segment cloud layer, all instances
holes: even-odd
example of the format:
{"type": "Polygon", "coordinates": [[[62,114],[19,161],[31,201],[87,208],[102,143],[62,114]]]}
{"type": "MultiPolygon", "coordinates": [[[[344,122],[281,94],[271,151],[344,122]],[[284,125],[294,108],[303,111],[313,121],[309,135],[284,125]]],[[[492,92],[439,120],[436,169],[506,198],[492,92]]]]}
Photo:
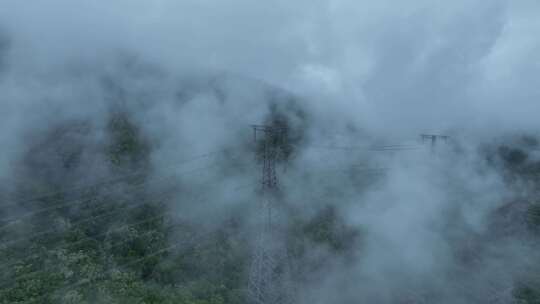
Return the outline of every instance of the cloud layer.
{"type": "MultiPolygon", "coordinates": [[[[505,135],[540,130],[540,87],[537,79],[540,71],[540,3],[536,1],[415,1],[313,0],[253,2],[245,0],[215,1],[203,0],[107,1],[61,0],[28,2],[5,0],[0,5],[0,144],[4,147],[0,159],[0,178],[10,178],[14,161],[28,145],[34,131],[63,120],[88,118],[103,130],[108,113],[116,106],[126,106],[153,146],[151,160],[157,175],[176,172],[170,165],[188,157],[231,146],[240,147],[240,165],[248,165],[249,124],[263,122],[271,112],[268,102],[274,100],[283,108],[294,128],[306,133],[282,182],[290,200],[308,216],[329,202],[338,204],[347,224],[366,232],[354,263],[336,262],[318,274],[322,279],[303,288],[300,294],[307,303],[344,303],[361,300],[375,303],[394,303],[396,298],[435,299],[440,303],[471,303],[510,286],[524,264],[517,257],[531,250],[506,239],[497,246],[489,239],[489,216],[504,203],[517,197],[499,170],[489,165],[477,147],[505,135]],[[313,146],[368,146],[373,143],[414,144],[419,133],[447,132],[457,139],[455,144],[433,153],[425,149],[401,152],[320,151],[313,146]],[[332,161],[336,169],[360,165],[386,169],[381,177],[355,176],[346,172],[308,173],[327,170],[332,161]],[[467,247],[468,241],[480,244],[480,261],[466,267],[458,254],[474,251],[467,247]],[[475,287],[464,293],[462,284],[475,287]]],[[[229,208],[228,202],[235,199],[245,202],[255,198],[234,193],[230,187],[254,180],[254,174],[238,171],[206,177],[203,182],[190,181],[193,189],[228,178],[226,185],[210,194],[216,198],[215,215],[229,208]]],[[[198,216],[207,216],[208,206],[196,206],[191,211],[198,216]]],[[[316,254],[332,256],[323,248],[316,254]]],[[[222,173],[232,168],[223,164],[222,173]]],[[[235,163],[229,157],[222,163],[235,163]]]]}

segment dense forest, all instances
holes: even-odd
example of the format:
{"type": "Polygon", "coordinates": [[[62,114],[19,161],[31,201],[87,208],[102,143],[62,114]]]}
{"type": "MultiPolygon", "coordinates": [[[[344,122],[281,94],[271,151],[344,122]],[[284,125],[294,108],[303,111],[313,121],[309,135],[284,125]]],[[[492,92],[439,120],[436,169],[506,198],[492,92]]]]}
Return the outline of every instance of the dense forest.
{"type": "MultiPolygon", "coordinates": [[[[1,303],[246,303],[247,274],[252,256],[248,228],[249,222],[243,213],[234,211],[220,217],[210,226],[190,217],[189,212],[180,217],[173,215],[195,201],[191,192],[181,185],[159,182],[159,188],[153,186],[152,167],[150,163],[151,139],[145,138],[126,112],[113,112],[105,128],[107,135],[104,141],[91,141],[93,126],[86,122],[66,122],[38,132],[38,138],[20,159],[15,191],[3,199],[1,231],[2,275],[0,294],[1,303]],[[106,166],[110,176],[105,180],[87,177],[96,165],[106,166]]],[[[298,286],[307,285],[326,267],[337,262],[346,264],[360,258],[363,230],[346,225],[340,212],[339,197],[336,193],[336,200],[328,197],[315,214],[296,216],[294,210],[289,212],[285,232],[288,251],[292,260],[295,282],[298,286]],[[331,257],[313,254],[321,248],[331,252],[331,257]]],[[[464,265],[476,263],[473,256],[491,243],[503,238],[518,238],[525,242],[537,242],[540,235],[540,205],[533,199],[525,198],[520,201],[507,201],[491,215],[491,228],[477,239],[478,244],[455,251],[464,265]]],[[[526,152],[539,146],[533,137],[520,137],[505,144],[483,146],[482,152],[487,162],[502,171],[508,184],[526,184],[530,191],[537,191],[540,185],[540,161],[531,161],[526,152]]],[[[518,303],[540,303],[540,290],[535,272],[540,270],[530,269],[510,292],[518,303]]],[[[296,136],[287,136],[287,141],[273,143],[285,147],[282,162],[295,155],[289,143],[301,140],[296,136]]],[[[286,120],[274,113],[268,123],[283,125],[286,120]]],[[[227,168],[220,177],[226,179],[231,170],[243,170],[227,168]]],[[[213,199],[198,195],[196,203],[213,199]]],[[[222,163],[234,162],[225,155],[222,163]]]]}
{"type": "MultiPolygon", "coordinates": [[[[171,215],[171,199],[182,208],[182,200],[193,200],[193,195],[180,185],[164,185],[158,192],[150,186],[150,146],[126,113],[117,112],[112,114],[106,127],[108,134],[106,142],[91,142],[92,126],[84,122],[68,122],[41,132],[38,140],[20,160],[21,176],[17,177],[16,190],[2,206],[2,270],[1,303],[245,303],[246,273],[251,255],[245,220],[240,213],[220,218],[210,229],[187,217],[179,218],[171,215]],[[113,179],[88,182],[85,178],[102,156],[113,179]]],[[[359,237],[359,233],[341,222],[339,213],[329,201],[327,207],[308,219],[296,217],[287,228],[288,243],[295,260],[301,261],[311,246],[327,246],[338,255],[346,256],[359,237]]],[[[311,268],[329,262],[318,259],[303,265],[302,274],[307,277],[311,268]]],[[[274,115],[269,123],[280,123],[279,115],[274,115]]],[[[290,148],[285,147],[283,159],[290,153],[290,148]]]]}

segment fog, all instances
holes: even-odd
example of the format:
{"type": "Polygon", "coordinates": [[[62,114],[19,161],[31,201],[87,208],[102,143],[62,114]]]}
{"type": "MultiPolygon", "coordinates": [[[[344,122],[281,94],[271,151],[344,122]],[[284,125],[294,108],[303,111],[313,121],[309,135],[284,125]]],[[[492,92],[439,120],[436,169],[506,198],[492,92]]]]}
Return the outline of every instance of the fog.
{"type": "MultiPolygon", "coordinates": [[[[337,256],[328,248],[314,246],[311,258],[332,260],[298,284],[298,303],[423,303],[431,298],[431,303],[511,303],[512,287],[535,262],[537,248],[520,231],[522,223],[510,221],[507,226],[519,232],[500,232],[494,214],[510,202],[535,200],[530,186],[524,181],[509,181],[500,159],[490,160],[485,151],[517,136],[538,134],[540,52],[540,1],[377,1],[351,0],[245,1],[172,0],[132,1],[37,0],[33,1],[2,0],[0,7],[0,174],[5,194],[15,191],[20,170],[21,155],[35,147],[49,129],[70,121],[88,121],[92,131],[81,140],[93,147],[106,140],[107,120],[117,110],[127,111],[149,144],[151,178],[169,176],[194,192],[205,192],[212,198],[210,203],[180,203],[181,199],[169,201],[169,209],[212,227],[219,219],[239,212],[249,218],[255,211],[256,192],[234,190],[259,181],[260,169],[254,161],[251,124],[269,123],[275,115],[282,115],[293,133],[294,151],[290,160],[277,169],[287,205],[283,217],[309,218],[329,204],[335,205],[346,226],[361,231],[358,243],[351,244],[352,256],[337,256]],[[420,133],[450,135],[449,142],[420,143],[420,133]],[[195,176],[181,173],[207,165],[216,161],[217,170],[208,170],[195,176]],[[218,151],[226,152],[180,167],[183,160],[218,151]],[[377,149],[393,145],[412,149],[377,149]],[[362,169],[376,170],[364,174],[362,169]]],[[[109,169],[98,152],[87,151],[86,165],[72,176],[58,175],[58,184],[84,184],[120,174],[109,169]]],[[[538,160],[538,152],[528,151],[531,163],[538,160]]],[[[169,187],[157,182],[156,190],[169,187]]],[[[18,210],[4,211],[16,215],[18,210]]]]}

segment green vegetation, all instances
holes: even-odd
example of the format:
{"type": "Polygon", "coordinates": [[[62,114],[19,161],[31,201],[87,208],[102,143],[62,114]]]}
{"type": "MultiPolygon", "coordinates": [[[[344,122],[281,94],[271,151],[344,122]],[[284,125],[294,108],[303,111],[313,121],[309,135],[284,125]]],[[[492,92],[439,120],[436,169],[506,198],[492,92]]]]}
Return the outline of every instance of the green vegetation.
{"type": "MultiPolygon", "coordinates": [[[[156,304],[160,303],[201,304],[244,304],[250,254],[249,239],[241,216],[231,215],[208,228],[194,221],[171,218],[167,197],[144,186],[149,179],[151,146],[125,113],[116,113],[106,127],[107,139],[97,154],[103,155],[113,180],[73,193],[64,191],[88,166],[88,153],[95,153],[96,148],[85,147],[84,142],[91,128],[85,123],[60,127],[23,157],[22,163],[28,172],[19,191],[21,197],[33,197],[41,193],[53,193],[33,200],[22,200],[13,213],[7,213],[7,209],[1,210],[0,235],[0,304],[25,303],[81,303],[156,304]],[[11,221],[29,212],[23,221],[11,221]],[[131,178],[117,179],[127,173],[131,178]]],[[[338,208],[329,203],[309,218],[303,214],[293,217],[287,232],[287,244],[292,261],[294,279],[301,284],[312,280],[331,263],[346,262],[357,257],[355,250],[363,241],[361,232],[345,225],[338,208]],[[314,249],[329,255],[312,254],[314,249]]],[[[536,186],[540,173],[538,163],[531,163],[526,152],[517,148],[501,147],[492,154],[490,161],[503,165],[511,182],[519,177],[536,186]]],[[[284,136],[271,144],[285,147],[280,161],[287,161],[293,154],[293,144],[301,141],[301,136],[292,133],[287,118],[276,114],[269,119],[270,124],[285,128],[284,136]]],[[[535,279],[523,278],[512,291],[517,304],[540,303],[540,286],[535,279]]],[[[540,204],[532,202],[526,211],[526,230],[532,238],[540,237],[540,204]]]]}
{"type": "MultiPolygon", "coordinates": [[[[31,150],[23,161],[30,173],[26,179],[32,190],[21,185],[21,196],[28,197],[41,193],[57,192],[55,194],[24,202],[20,207],[21,214],[34,213],[24,221],[12,223],[6,219],[0,226],[0,277],[0,304],[27,303],[143,303],[147,304],[168,303],[202,304],[245,303],[246,274],[250,255],[248,241],[239,218],[227,218],[210,230],[202,229],[198,223],[175,220],[168,216],[166,198],[161,198],[143,187],[149,168],[150,147],[127,115],[121,113],[112,117],[107,127],[108,138],[103,148],[103,152],[113,173],[137,173],[133,178],[104,184],[73,194],[63,193],[63,180],[56,176],[76,176],[84,165],[84,144],[72,139],[85,137],[89,130],[89,126],[73,129],[64,126],[45,139],[39,150],[31,150]],[[37,173],[39,168],[48,168],[49,172],[37,173]],[[113,191],[122,186],[122,192],[113,191]]],[[[325,244],[337,251],[344,251],[347,243],[344,239],[352,237],[351,233],[339,225],[335,211],[330,208],[313,219],[296,221],[291,245],[301,249],[305,253],[308,249],[306,242],[325,244]]],[[[295,257],[301,259],[302,253],[295,257]]]]}
{"type": "MultiPolygon", "coordinates": [[[[533,194],[540,189],[540,161],[534,159],[529,156],[528,151],[537,150],[539,145],[538,141],[534,138],[530,136],[525,136],[518,139],[510,145],[503,145],[498,148],[495,153],[492,153],[489,160],[493,163],[499,163],[506,174],[506,178],[509,183],[519,183],[521,186],[526,185],[533,194]]],[[[525,277],[515,284],[513,294],[515,300],[517,304],[536,304],[540,303],[540,285],[537,278],[534,274],[539,271],[535,268],[530,270],[529,277],[525,277]]],[[[524,211],[523,218],[527,228],[524,232],[526,239],[531,242],[536,242],[540,236],[540,202],[533,200],[527,202],[527,207],[524,211]]],[[[540,266],[540,261],[536,264],[540,266]]],[[[521,219],[515,218],[516,221],[521,219]]]]}

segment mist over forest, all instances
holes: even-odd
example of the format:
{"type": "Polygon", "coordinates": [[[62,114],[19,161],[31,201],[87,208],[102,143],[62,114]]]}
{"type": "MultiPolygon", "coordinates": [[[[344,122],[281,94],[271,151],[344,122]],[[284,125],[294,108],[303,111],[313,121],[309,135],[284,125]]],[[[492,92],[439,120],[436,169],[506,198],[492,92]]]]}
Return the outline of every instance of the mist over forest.
{"type": "Polygon", "coordinates": [[[250,1],[166,0],[38,0],[32,1],[0,0],[0,303],[236,304],[423,303],[540,303],[540,30],[540,2],[532,0],[389,1],[343,0],[250,1]]]}

